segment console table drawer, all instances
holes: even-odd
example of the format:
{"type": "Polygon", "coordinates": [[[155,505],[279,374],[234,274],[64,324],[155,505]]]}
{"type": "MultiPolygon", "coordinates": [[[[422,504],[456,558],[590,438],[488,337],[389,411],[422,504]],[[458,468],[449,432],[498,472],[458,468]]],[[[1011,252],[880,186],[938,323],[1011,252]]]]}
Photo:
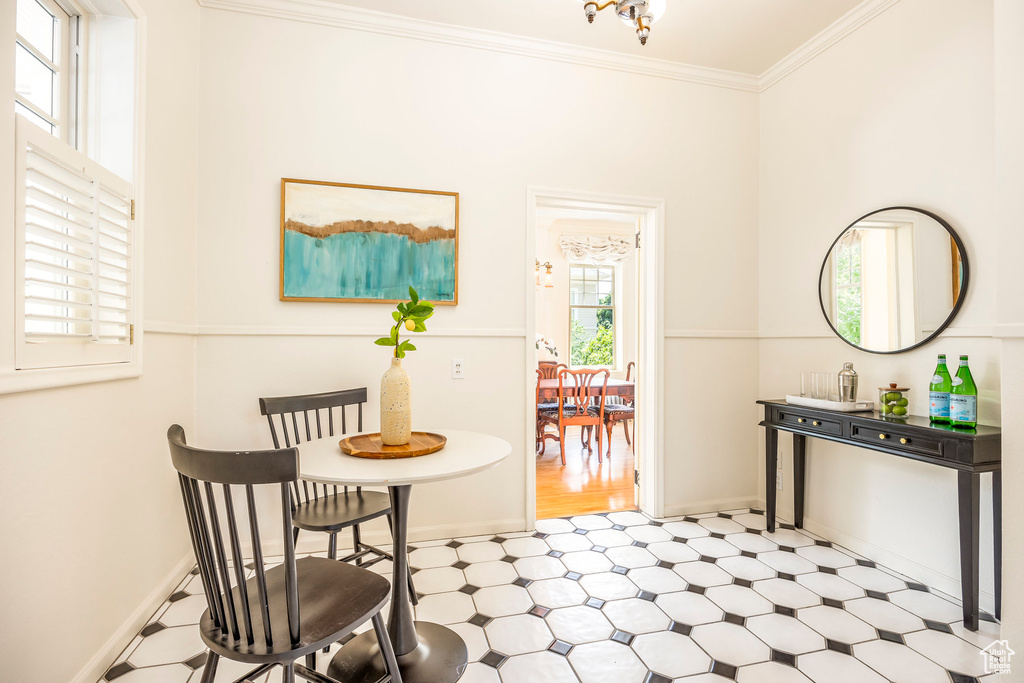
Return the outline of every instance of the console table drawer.
{"type": "Polygon", "coordinates": [[[783,409],[778,412],[778,421],[783,425],[793,426],[803,430],[841,436],[843,432],[841,422],[836,420],[831,420],[791,413],[783,409]]]}
{"type": "Polygon", "coordinates": [[[873,425],[869,427],[854,424],[850,426],[852,440],[883,446],[887,449],[937,458],[944,458],[941,441],[923,437],[900,430],[899,425],[893,425],[893,429],[886,425],[873,425]]]}

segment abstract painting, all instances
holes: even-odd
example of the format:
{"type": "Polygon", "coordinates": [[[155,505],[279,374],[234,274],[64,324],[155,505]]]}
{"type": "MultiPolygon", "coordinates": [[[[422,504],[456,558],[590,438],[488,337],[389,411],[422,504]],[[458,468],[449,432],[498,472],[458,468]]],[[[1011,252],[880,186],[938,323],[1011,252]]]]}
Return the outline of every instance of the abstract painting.
{"type": "Polygon", "coordinates": [[[390,303],[407,300],[409,285],[416,289],[421,299],[444,305],[456,305],[458,296],[458,193],[344,184],[292,179],[282,179],[280,297],[281,301],[305,301],[390,303]]]}

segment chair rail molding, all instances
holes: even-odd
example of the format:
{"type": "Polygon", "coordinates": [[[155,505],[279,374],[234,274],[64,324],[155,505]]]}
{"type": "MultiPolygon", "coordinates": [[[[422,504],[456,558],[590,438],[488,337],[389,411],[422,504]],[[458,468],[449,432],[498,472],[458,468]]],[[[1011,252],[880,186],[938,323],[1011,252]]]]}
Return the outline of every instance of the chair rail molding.
{"type": "Polygon", "coordinates": [[[200,7],[337,27],[347,29],[531,57],[572,64],[755,93],[763,92],[900,1],[898,0],[865,0],[760,75],[750,74],[573,45],[547,40],[422,20],[377,11],[351,7],[326,0],[196,0],[200,7]]]}

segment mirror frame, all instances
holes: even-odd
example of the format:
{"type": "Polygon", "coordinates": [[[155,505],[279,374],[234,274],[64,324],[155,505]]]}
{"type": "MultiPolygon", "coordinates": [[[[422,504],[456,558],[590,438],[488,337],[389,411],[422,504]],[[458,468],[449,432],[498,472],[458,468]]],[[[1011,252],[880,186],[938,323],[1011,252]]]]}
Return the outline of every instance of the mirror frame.
{"type": "Polygon", "coordinates": [[[838,338],[854,348],[868,353],[888,355],[906,352],[916,349],[932,341],[947,328],[959,311],[966,297],[968,287],[970,270],[966,248],[959,236],[949,223],[939,216],[922,208],[907,206],[891,206],[869,212],[854,221],[842,231],[831,244],[826,253],[819,272],[818,293],[820,310],[829,327],[838,338]],[[933,333],[923,340],[907,347],[891,351],[873,350],[859,346],[849,341],[839,333],[827,314],[822,295],[822,282],[829,259],[835,246],[846,232],[862,221],[877,214],[892,210],[914,211],[926,215],[940,224],[947,232],[960,252],[963,275],[958,298],[949,314],[933,333]]]}

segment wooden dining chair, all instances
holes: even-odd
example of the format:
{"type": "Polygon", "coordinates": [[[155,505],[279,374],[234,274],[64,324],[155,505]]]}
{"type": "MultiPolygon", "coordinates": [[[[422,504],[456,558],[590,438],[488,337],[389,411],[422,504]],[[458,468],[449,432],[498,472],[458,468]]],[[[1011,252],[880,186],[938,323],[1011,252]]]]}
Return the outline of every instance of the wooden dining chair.
{"type": "Polygon", "coordinates": [[[549,439],[559,442],[558,434],[548,432],[540,415],[541,411],[557,409],[557,401],[542,401],[540,395],[540,382],[545,379],[557,379],[557,370],[568,366],[550,361],[541,361],[537,367],[536,404],[535,416],[536,422],[536,440],[535,449],[539,455],[544,455],[546,448],[546,441],[549,439]]]}
{"type": "MultiPolygon", "coordinates": [[[[558,406],[554,409],[541,411],[540,416],[544,424],[557,425],[560,446],[562,465],[565,466],[565,427],[577,425],[583,427],[597,427],[598,453],[599,462],[603,462],[602,455],[602,432],[600,428],[603,424],[607,384],[610,375],[608,370],[573,370],[564,367],[558,371],[558,406]],[[603,380],[597,379],[603,375],[603,380]]],[[[590,450],[589,441],[585,446],[590,450]]]]}
{"type": "Polygon", "coordinates": [[[324,558],[310,557],[296,558],[292,530],[292,492],[298,478],[298,450],[294,448],[240,452],[203,450],[187,445],[183,428],[174,424],[166,432],[172,463],[177,471],[189,533],[207,603],[199,624],[200,634],[209,651],[200,683],[213,683],[220,657],[255,665],[253,671],[238,680],[254,680],[277,666],[282,666],[282,683],[294,683],[296,676],[319,683],[334,680],[315,671],[317,651],[339,641],[368,620],[372,622],[389,682],[401,683],[401,676],[381,611],[390,596],[390,582],[372,571],[324,558]],[[264,563],[265,551],[256,504],[257,489],[278,489],[283,525],[284,562],[268,570],[264,563]],[[246,540],[251,550],[253,577],[246,580],[246,559],[241,549],[246,540]],[[305,656],[305,665],[295,662],[305,656]]]}
{"type": "MultiPolygon", "coordinates": [[[[606,430],[608,439],[607,456],[611,457],[611,444],[613,428],[616,423],[622,424],[627,444],[632,448],[632,443],[629,432],[628,423],[633,422],[635,415],[635,388],[633,396],[630,400],[605,406],[604,415],[604,426],[606,430]]],[[[631,361],[627,364],[626,381],[630,381],[636,363],[631,361]]]]}
{"type": "MultiPolygon", "coordinates": [[[[293,513],[294,541],[298,540],[299,530],[329,533],[328,558],[337,559],[337,534],[350,527],[352,531],[353,552],[339,559],[366,567],[386,559],[394,561],[392,554],[362,541],[360,524],[385,515],[393,534],[393,520],[389,494],[364,490],[360,487],[339,487],[299,480],[295,485],[294,495],[295,509],[293,513]]],[[[287,446],[324,437],[324,427],[329,437],[335,436],[335,423],[340,422],[339,434],[346,435],[348,426],[346,408],[356,405],[357,431],[361,433],[363,405],[367,400],[367,388],[353,389],[305,395],[259,398],[260,412],[267,418],[275,448],[287,446]],[[335,409],[340,415],[340,420],[335,420],[335,409]]],[[[408,578],[412,603],[419,603],[410,571],[408,578]]]]}

